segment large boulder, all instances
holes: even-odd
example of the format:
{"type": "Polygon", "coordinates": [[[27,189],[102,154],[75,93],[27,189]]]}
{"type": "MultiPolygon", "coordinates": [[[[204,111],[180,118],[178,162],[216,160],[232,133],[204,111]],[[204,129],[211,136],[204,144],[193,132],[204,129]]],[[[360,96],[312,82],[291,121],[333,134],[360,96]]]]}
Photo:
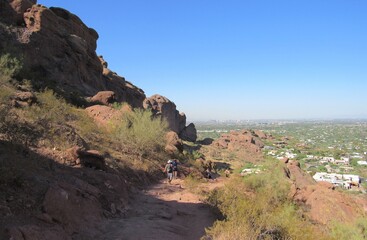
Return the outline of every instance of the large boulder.
{"type": "Polygon", "coordinates": [[[171,131],[166,134],[166,144],[165,148],[166,152],[172,153],[181,152],[182,152],[183,148],[183,145],[181,140],[176,132],[171,131]]]}
{"type": "Polygon", "coordinates": [[[177,133],[180,133],[180,129],[183,129],[186,123],[186,122],[183,121],[183,117],[182,116],[176,108],[176,105],[166,97],[157,94],[155,95],[154,95],[149,98],[145,99],[143,106],[146,109],[151,109],[154,114],[162,116],[165,120],[167,120],[169,127],[169,129],[177,133]],[[182,124],[181,126],[179,125],[182,124]]]}
{"type": "Polygon", "coordinates": [[[196,141],[197,136],[197,132],[194,124],[190,124],[186,127],[186,116],[184,113],[180,113],[176,108],[175,103],[171,101],[167,98],[163,96],[156,94],[144,100],[143,107],[146,109],[150,109],[155,116],[160,116],[168,122],[168,126],[170,130],[176,132],[179,136],[181,138],[188,141],[196,141]]]}
{"type": "Polygon", "coordinates": [[[230,151],[237,151],[246,150],[255,153],[259,153],[264,146],[263,142],[260,139],[254,132],[246,130],[242,130],[240,131],[231,131],[231,132],[227,134],[223,134],[219,139],[215,140],[212,144],[217,147],[224,149],[228,149],[230,151]]]}
{"type": "Polygon", "coordinates": [[[80,105],[85,105],[85,98],[93,96],[102,91],[114,91],[117,102],[126,102],[134,107],[142,107],[145,96],[143,91],[108,69],[105,61],[97,56],[96,52],[98,33],[93,29],[88,27],[75,15],[64,9],[52,7],[48,8],[39,4],[32,0],[0,0],[0,20],[11,27],[0,25],[0,50],[10,51],[12,48],[23,60],[23,78],[30,79],[34,86],[51,88],[60,95],[80,105]]]}
{"type": "Polygon", "coordinates": [[[36,102],[37,100],[36,96],[31,92],[16,92],[12,98],[12,102],[13,106],[18,107],[26,107],[30,106],[36,102]]]}
{"type": "Polygon", "coordinates": [[[24,24],[23,14],[27,11],[26,10],[32,7],[32,5],[36,4],[37,0],[0,0],[0,18],[8,23],[10,23],[16,25],[20,25],[24,24]]]}
{"type": "Polygon", "coordinates": [[[65,163],[72,166],[76,165],[80,165],[85,167],[89,167],[97,169],[104,170],[106,166],[105,167],[105,162],[104,158],[98,151],[94,150],[85,150],[80,147],[76,146],[66,150],[66,152],[64,157],[65,159],[65,163]]]}
{"type": "Polygon", "coordinates": [[[115,102],[115,93],[112,91],[101,91],[96,94],[96,95],[92,97],[90,101],[95,104],[109,105],[115,102]]]}
{"type": "Polygon", "coordinates": [[[195,142],[197,138],[197,131],[195,125],[192,123],[191,122],[188,126],[183,129],[180,133],[180,137],[181,139],[186,141],[195,142]]]}
{"type": "Polygon", "coordinates": [[[225,152],[229,154],[234,157],[241,159],[245,159],[249,162],[256,163],[263,160],[263,157],[261,149],[263,146],[262,142],[257,135],[255,135],[253,131],[247,130],[241,130],[237,131],[232,131],[228,133],[222,134],[221,137],[217,139],[212,142],[210,148],[212,148],[214,153],[220,149],[220,152],[225,152]]]}

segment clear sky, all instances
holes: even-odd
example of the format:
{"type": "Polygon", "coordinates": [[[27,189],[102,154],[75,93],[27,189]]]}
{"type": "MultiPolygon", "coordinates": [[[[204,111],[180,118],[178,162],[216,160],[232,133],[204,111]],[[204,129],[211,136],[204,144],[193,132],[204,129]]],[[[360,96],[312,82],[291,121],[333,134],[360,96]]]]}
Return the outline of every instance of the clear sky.
{"type": "Polygon", "coordinates": [[[144,90],[147,96],[158,93],[167,97],[176,103],[179,110],[185,112],[189,119],[196,120],[315,118],[367,118],[367,0],[151,0],[111,0],[107,1],[83,0],[74,1],[56,0],[40,0],[37,2],[48,7],[55,6],[62,7],[76,14],[90,27],[96,29],[99,34],[97,54],[104,56],[110,68],[144,90]]]}

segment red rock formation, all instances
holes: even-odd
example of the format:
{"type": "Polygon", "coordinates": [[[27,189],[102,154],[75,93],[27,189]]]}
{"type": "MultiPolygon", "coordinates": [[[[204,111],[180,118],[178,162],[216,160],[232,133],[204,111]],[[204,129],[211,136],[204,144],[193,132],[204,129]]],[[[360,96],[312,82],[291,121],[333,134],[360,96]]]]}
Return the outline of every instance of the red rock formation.
{"type": "Polygon", "coordinates": [[[41,5],[35,5],[36,1],[24,0],[12,1],[0,0],[1,5],[0,12],[0,21],[17,26],[9,29],[0,24],[0,49],[7,50],[9,45],[14,49],[22,56],[25,73],[23,77],[31,80],[35,85],[52,88],[59,94],[64,96],[68,99],[74,99],[83,100],[83,98],[93,96],[101,91],[113,90],[116,96],[116,100],[120,102],[126,102],[135,107],[141,107],[146,95],[143,91],[108,69],[107,68],[107,63],[96,55],[96,42],[99,36],[95,30],[87,27],[78,17],[64,9],[58,8],[47,8],[41,5]]]}
{"type": "Polygon", "coordinates": [[[197,131],[195,125],[192,123],[191,123],[181,131],[180,134],[181,139],[186,141],[195,142],[197,138],[197,131]]]}
{"type": "Polygon", "coordinates": [[[223,134],[219,139],[215,140],[212,144],[217,147],[224,149],[227,149],[231,151],[238,151],[242,149],[246,149],[251,151],[254,152],[260,152],[264,145],[262,142],[253,132],[245,130],[241,130],[243,131],[232,131],[228,134],[223,134]]]}
{"type": "Polygon", "coordinates": [[[90,101],[93,103],[98,104],[107,105],[107,106],[115,102],[115,93],[112,91],[100,91],[102,92],[98,92],[95,96],[92,97],[90,101]]]}
{"type": "Polygon", "coordinates": [[[339,191],[334,190],[334,186],[332,184],[323,182],[317,183],[313,180],[311,176],[300,169],[299,161],[289,161],[286,169],[289,178],[292,182],[292,190],[290,195],[298,205],[305,206],[306,214],[313,220],[319,223],[324,224],[332,223],[332,221],[351,222],[359,216],[363,215],[365,211],[358,202],[358,200],[352,196],[339,191]]]}
{"type": "Polygon", "coordinates": [[[104,158],[98,151],[94,150],[84,150],[80,147],[75,147],[71,148],[66,151],[65,162],[69,165],[81,165],[87,167],[104,170],[105,168],[105,163],[104,158]]]}
{"type": "Polygon", "coordinates": [[[181,152],[183,149],[182,141],[181,140],[175,131],[171,131],[166,134],[166,143],[165,150],[169,153],[181,152]]]}
{"type": "Polygon", "coordinates": [[[197,137],[196,129],[193,123],[186,127],[186,116],[184,113],[180,113],[176,108],[175,104],[167,98],[157,94],[145,99],[143,106],[146,109],[151,109],[156,116],[160,116],[167,120],[169,127],[169,129],[175,132],[184,140],[195,142],[197,137]]]}
{"type": "Polygon", "coordinates": [[[23,107],[30,106],[37,101],[36,96],[31,92],[16,92],[14,96],[12,96],[12,105],[16,107],[23,107]]]}

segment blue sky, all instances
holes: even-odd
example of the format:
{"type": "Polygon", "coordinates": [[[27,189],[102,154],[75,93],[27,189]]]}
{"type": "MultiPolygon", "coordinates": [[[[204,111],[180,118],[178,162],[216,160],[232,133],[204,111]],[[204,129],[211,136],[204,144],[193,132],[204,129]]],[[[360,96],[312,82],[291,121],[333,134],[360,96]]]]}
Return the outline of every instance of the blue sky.
{"type": "Polygon", "coordinates": [[[42,5],[62,7],[76,14],[89,26],[97,30],[100,36],[97,51],[109,64],[109,68],[144,90],[148,96],[158,93],[167,97],[176,103],[179,110],[185,112],[190,120],[260,119],[315,118],[367,118],[367,0],[225,0],[144,0],[76,1],[38,0],[42,5]]]}

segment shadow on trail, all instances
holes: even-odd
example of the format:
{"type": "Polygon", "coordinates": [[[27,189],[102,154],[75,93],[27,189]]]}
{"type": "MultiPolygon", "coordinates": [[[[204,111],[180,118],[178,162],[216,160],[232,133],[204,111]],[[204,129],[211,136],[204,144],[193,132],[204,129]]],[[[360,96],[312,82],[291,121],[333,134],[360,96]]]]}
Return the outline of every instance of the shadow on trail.
{"type": "Polygon", "coordinates": [[[134,198],[129,211],[126,212],[125,217],[121,219],[111,220],[107,223],[105,234],[96,239],[132,240],[147,239],[156,239],[163,240],[167,239],[184,240],[197,240],[205,235],[205,228],[212,226],[216,218],[210,207],[199,200],[197,196],[181,188],[181,184],[174,184],[170,185],[162,183],[154,186],[136,195],[134,198]]]}

